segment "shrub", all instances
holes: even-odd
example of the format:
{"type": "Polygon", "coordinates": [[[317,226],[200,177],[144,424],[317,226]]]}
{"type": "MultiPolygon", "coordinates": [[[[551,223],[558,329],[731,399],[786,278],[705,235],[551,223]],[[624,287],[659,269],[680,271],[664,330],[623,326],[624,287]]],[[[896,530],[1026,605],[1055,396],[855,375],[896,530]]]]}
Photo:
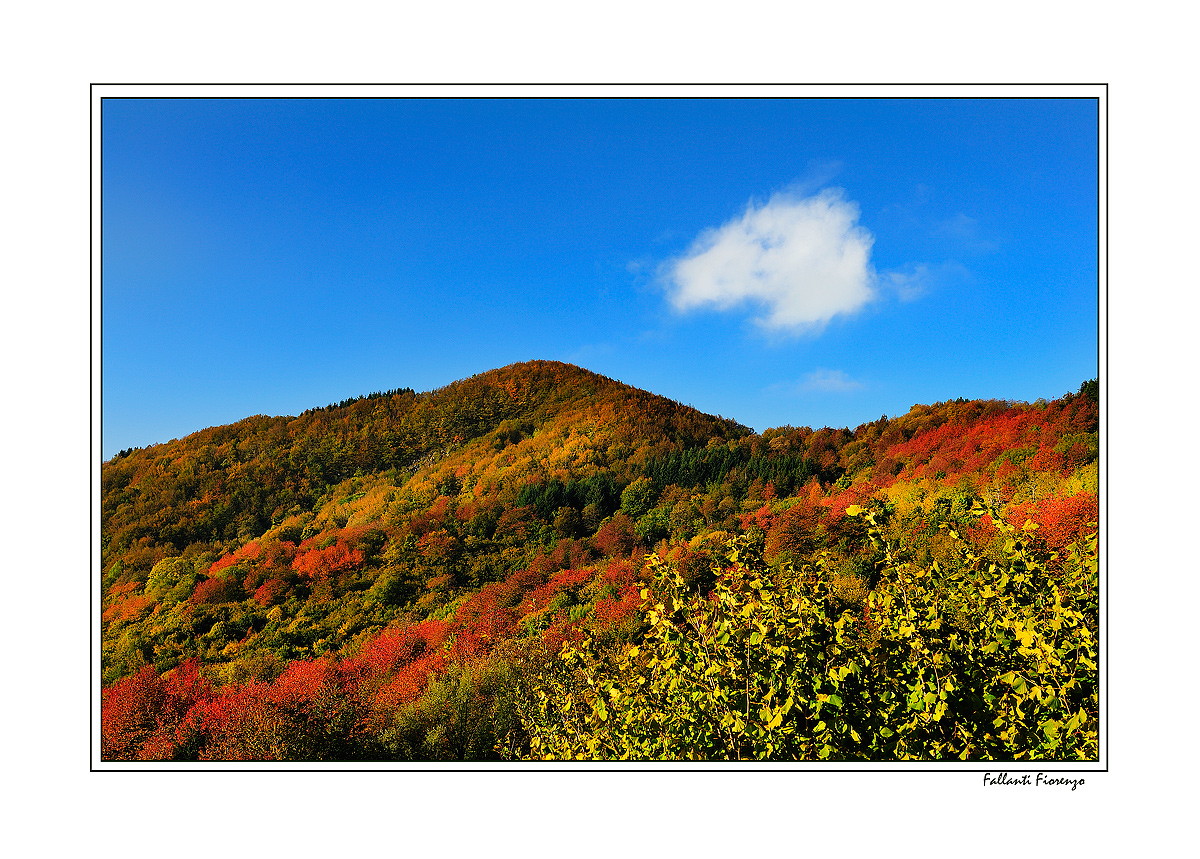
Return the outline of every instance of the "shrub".
{"type": "Polygon", "coordinates": [[[874,550],[877,583],[859,611],[844,606],[831,589],[828,554],[798,569],[787,563],[776,574],[763,562],[761,542],[744,535],[727,543],[727,568],[709,597],[691,592],[679,570],[651,555],[652,584],[640,592],[648,632],[640,643],[604,649],[591,639],[564,640],[559,656],[531,675],[516,701],[528,745],[508,743],[536,759],[1093,760],[1098,757],[1096,542],[1094,536],[1076,550],[1057,578],[1027,536],[991,513],[991,524],[1004,538],[1001,563],[987,561],[950,529],[963,561],[957,574],[903,560],[900,547],[885,538],[873,513],[851,506],[847,514],[864,519],[874,550]]]}

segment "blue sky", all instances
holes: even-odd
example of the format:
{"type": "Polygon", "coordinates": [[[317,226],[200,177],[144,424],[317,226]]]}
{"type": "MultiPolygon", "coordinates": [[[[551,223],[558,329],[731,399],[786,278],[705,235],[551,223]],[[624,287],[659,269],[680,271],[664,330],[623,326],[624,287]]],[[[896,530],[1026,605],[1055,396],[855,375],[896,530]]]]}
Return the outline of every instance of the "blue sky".
{"type": "Polygon", "coordinates": [[[409,387],[424,391],[511,362],[541,358],[567,361],[752,426],[850,426],[956,396],[1030,400],[1061,395],[1097,373],[1096,103],[1092,100],[952,99],[403,100],[106,99],[103,104],[103,457],[255,414],[289,414],[374,390],[409,387]]]}

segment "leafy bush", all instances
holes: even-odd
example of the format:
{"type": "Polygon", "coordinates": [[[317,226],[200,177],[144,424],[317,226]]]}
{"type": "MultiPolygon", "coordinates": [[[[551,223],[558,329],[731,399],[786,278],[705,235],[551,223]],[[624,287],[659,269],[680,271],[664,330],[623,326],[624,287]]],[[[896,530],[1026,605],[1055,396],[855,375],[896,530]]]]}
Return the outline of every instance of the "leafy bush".
{"type": "Polygon", "coordinates": [[[761,543],[748,535],[732,539],[725,548],[728,565],[709,597],[695,594],[677,569],[650,555],[653,582],[641,592],[648,630],[643,642],[605,651],[589,640],[564,644],[559,655],[533,674],[516,702],[528,743],[526,755],[535,759],[906,760],[983,759],[1084,760],[1098,757],[1096,537],[1077,543],[1057,579],[1027,538],[1034,527],[1019,531],[979,505],[975,507],[1004,537],[1002,564],[987,561],[947,525],[964,563],[957,574],[900,560],[898,546],[883,537],[874,513],[851,506],[847,514],[863,517],[876,552],[877,581],[861,612],[845,609],[830,589],[827,553],[799,569],[785,563],[776,574],[763,562],[761,543]]]}

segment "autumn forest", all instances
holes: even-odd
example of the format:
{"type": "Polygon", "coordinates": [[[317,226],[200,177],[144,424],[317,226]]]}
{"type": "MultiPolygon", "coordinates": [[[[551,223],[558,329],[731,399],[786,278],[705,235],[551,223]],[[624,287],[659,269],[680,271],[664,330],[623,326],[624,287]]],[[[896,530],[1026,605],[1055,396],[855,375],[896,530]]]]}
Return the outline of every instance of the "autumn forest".
{"type": "Polygon", "coordinates": [[[101,757],[109,761],[711,761],[1098,760],[1099,750],[1098,384],[1094,379],[1052,401],[946,400],[848,429],[781,427],[758,432],[562,362],[535,361],[493,370],[423,394],[406,388],[357,397],[291,417],[254,416],[163,444],[123,451],[101,465],[101,757]]]}

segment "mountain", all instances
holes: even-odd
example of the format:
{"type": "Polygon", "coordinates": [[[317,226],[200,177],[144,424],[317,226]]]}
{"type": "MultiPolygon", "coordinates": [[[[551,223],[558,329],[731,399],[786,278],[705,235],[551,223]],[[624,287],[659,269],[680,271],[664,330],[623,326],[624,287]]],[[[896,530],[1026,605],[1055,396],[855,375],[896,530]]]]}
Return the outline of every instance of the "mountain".
{"type": "Polygon", "coordinates": [[[641,460],[717,440],[725,441],[749,435],[746,428],[570,365],[536,360],[484,373],[422,395],[407,389],[352,399],[294,417],[251,417],[234,424],[207,429],[178,440],[122,454],[102,466],[102,524],[105,569],[119,560],[125,569],[140,574],[161,557],[200,544],[215,550],[259,535],[283,518],[313,510],[329,487],[354,476],[388,474],[396,482],[445,471],[431,466],[448,458],[487,465],[516,455],[521,462],[506,462],[506,485],[540,474],[589,477],[604,470],[620,481],[641,460]],[[569,462],[552,454],[560,447],[571,452],[569,462]]]}
{"type": "Polygon", "coordinates": [[[882,530],[915,563],[959,569],[944,529],[1001,559],[1004,541],[974,519],[984,503],[1005,519],[1038,525],[1030,544],[1054,569],[1097,520],[1098,403],[1095,382],[1052,402],[946,401],[850,429],[780,427],[762,433],[564,363],[535,361],[493,370],[424,394],[405,389],[361,397],[292,417],[255,417],[121,455],[101,465],[103,753],[109,759],[457,759],[529,754],[538,731],[519,707],[531,675],[565,643],[586,638],[610,649],[634,645],[649,633],[641,595],[658,562],[669,563],[687,592],[701,595],[723,586],[725,546],[749,539],[773,576],[814,563],[823,564],[837,609],[862,612],[881,581],[876,536],[848,510],[874,509],[882,530]]]}

